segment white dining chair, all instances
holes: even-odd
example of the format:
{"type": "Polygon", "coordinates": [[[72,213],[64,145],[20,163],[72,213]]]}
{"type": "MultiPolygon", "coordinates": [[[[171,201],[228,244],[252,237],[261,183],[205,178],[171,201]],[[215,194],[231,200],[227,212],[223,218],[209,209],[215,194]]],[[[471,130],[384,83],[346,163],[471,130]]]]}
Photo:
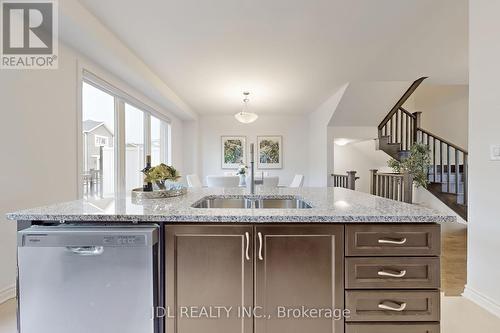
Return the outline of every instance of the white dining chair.
{"type": "Polygon", "coordinates": [[[290,185],[288,186],[291,188],[298,188],[303,186],[304,178],[304,176],[300,174],[296,174],[293,179],[290,185]]]}
{"type": "Polygon", "coordinates": [[[207,176],[206,178],[208,187],[233,188],[239,186],[239,177],[237,176],[207,176]]]}
{"type": "Polygon", "coordinates": [[[202,184],[199,178],[196,174],[186,175],[186,179],[188,187],[193,188],[201,188],[202,186],[202,184]]]}

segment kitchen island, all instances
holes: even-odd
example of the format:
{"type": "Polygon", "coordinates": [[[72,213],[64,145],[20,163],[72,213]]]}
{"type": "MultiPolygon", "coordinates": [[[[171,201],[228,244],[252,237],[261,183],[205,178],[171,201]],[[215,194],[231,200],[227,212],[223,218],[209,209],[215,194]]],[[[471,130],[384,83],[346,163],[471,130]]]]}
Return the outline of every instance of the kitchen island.
{"type": "MultiPolygon", "coordinates": [[[[96,226],[103,228],[153,226],[158,227],[158,269],[155,274],[155,332],[258,332],[332,332],[361,333],[382,332],[439,333],[440,237],[440,223],[453,222],[455,218],[424,208],[340,188],[261,189],[253,196],[248,196],[245,189],[189,189],[188,194],[175,198],[135,201],[129,197],[116,197],[80,200],[12,213],[8,217],[19,222],[19,230],[35,225],[54,228],[96,226]],[[216,207],[202,204],[219,200],[222,208],[197,208],[193,207],[216,207]],[[297,203],[286,207],[276,209],[275,202],[297,203]],[[225,208],[240,202],[252,208],[225,208]]],[[[91,318],[81,318],[81,326],[91,318]]],[[[52,324],[40,322],[40,326],[52,324]]]]}
{"type": "Polygon", "coordinates": [[[14,220],[30,220],[68,222],[149,222],[170,223],[183,222],[218,223],[222,222],[239,223],[281,222],[286,223],[348,223],[352,222],[397,223],[435,223],[456,221],[455,217],[442,214],[432,210],[342,188],[292,188],[258,189],[254,197],[276,198],[291,197],[301,198],[313,207],[308,209],[223,209],[219,208],[209,209],[195,208],[191,206],[208,196],[213,196],[230,198],[242,196],[251,197],[246,190],[241,188],[229,189],[208,188],[190,189],[186,195],[165,199],[144,200],[143,202],[134,202],[130,196],[121,196],[78,200],[6,214],[8,218],[14,220]]]}

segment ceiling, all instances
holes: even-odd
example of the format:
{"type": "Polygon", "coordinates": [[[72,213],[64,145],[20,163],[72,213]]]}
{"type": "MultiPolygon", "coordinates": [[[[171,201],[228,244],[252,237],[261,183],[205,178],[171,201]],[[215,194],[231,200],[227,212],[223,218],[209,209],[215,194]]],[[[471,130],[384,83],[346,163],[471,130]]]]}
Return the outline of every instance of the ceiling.
{"type": "Polygon", "coordinates": [[[251,91],[249,107],[258,113],[306,113],[314,110],[344,82],[387,81],[412,81],[421,76],[429,76],[432,83],[455,84],[467,84],[467,64],[468,0],[251,0],[176,0],[79,0],[88,9],[151,68],[156,74],[196,112],[202,114],[224,113],[229,114],[237,112],[242,106],[242,91],[251,91]]]}
{"type": "Polygon", "coordinates": [[[383,81],[381,82],[366,82],[349,84],[330,121],[328,126],[352,126],[373,127],[378,125],[410,86],[413,82],[397,81],[383,81]]]}

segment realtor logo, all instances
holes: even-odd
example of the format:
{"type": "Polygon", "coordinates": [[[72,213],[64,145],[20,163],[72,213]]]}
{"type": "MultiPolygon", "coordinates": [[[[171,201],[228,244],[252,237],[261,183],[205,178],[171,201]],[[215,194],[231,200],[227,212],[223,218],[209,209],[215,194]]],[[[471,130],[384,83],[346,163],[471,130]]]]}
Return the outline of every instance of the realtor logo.
{"type": "Polygon", "coordinates": [[[2,30],[1,37],[2,50],[0,68],[5,69],[56,69],[58,64],[57,53],[58,49],[56,0],[34,1],[6,0],[1,2],[1,26],[2,30]]]}

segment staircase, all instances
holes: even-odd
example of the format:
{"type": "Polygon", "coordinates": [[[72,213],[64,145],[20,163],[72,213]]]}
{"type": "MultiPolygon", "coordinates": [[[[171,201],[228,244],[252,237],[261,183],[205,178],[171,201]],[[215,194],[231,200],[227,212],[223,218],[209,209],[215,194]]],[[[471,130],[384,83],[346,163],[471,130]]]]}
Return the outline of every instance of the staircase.
{"type": "Polygon", "coordinates": [[[467,169],[468,151],[426,130],[421,127],[421,112],[411,113],[403,108],[404,104],[426,77],[422,77],[414,82],[403,95],[378,126],[378,141],[377,148],[385,152],[395,159],[400,160],[408,156],[412,145],[416,143],[423,143],[429,147],[431,156],[431,164],[428,171],[428,179],[430,183],[427,189],[435,196],[449,207],[465,220],[467,220],[467,169]]]}

